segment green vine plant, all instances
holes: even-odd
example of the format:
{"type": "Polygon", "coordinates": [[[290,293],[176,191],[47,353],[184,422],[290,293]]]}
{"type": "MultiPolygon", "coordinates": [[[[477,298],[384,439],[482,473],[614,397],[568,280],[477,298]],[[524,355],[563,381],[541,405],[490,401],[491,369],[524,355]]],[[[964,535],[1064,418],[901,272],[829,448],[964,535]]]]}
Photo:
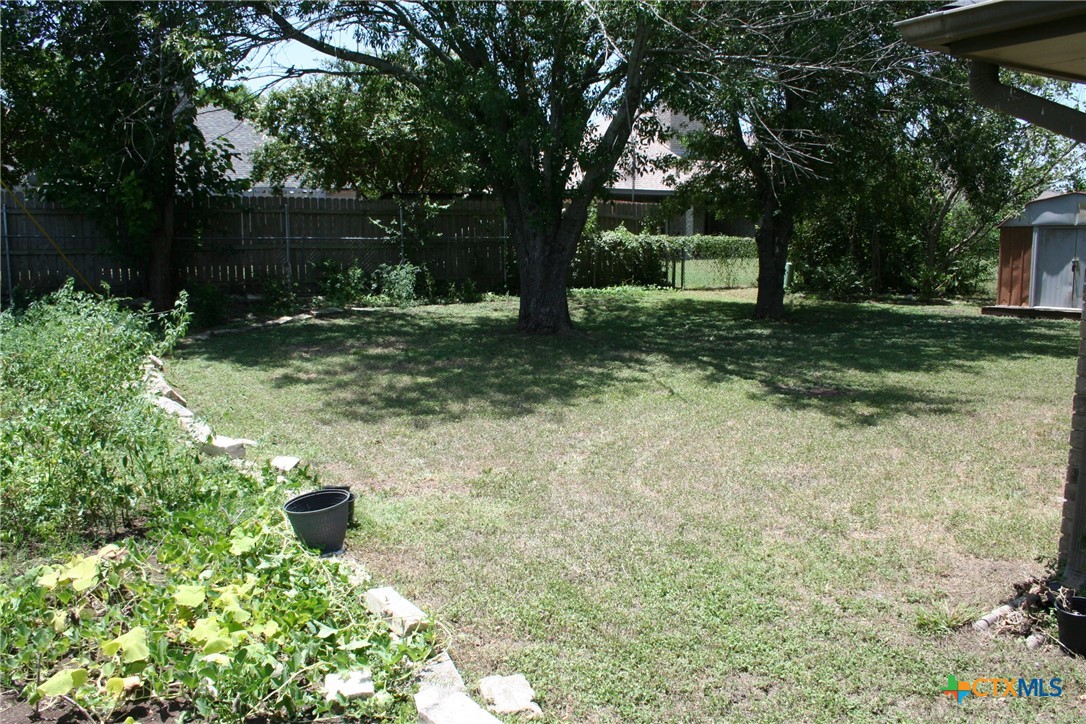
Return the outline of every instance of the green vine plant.
{"type": "Polygon", "coordinates": [[[251,508],[231,514],[218,500],[174,515],[143,539],[131,538],[57,564],[39,565],[0,586],[0,673],[4,688],[15,689],[32,704],[63,697],[96,721],[119,719],[134,706],[180,706],[183,720],[236,720],[258,717],[274,720],[317,720],[334,715],[391,721],[411,713],[408,693],[415,664],[431,656],[434,644],[431,632],[395,638],[382,621],[367,613],[340,563],[318,558],[293,539],[278,508],[284,489],[271,469],[265,469],[251,508]],[[326,700],[321,689],[325,674],[370,668],[377,694],[365,700],[326,700]]]}

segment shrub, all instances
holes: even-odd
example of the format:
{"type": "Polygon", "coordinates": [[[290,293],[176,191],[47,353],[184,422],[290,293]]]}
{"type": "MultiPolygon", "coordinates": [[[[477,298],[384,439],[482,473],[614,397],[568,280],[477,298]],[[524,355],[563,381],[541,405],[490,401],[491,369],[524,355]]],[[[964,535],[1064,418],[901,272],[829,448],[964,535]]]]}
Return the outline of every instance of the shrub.
{"type": "Polygon", "coordinates": [[[417,289],[423,269],[411,263],[402,263],[397,265],[382,264],[373,271],[373,292],[388,303],[397,306],[407,306],[418,301],[417,289]]]}
{"type": "Polygon", "coordinates": [[[367,274],[360,266],[354,264],[344,267],[337,261],[330,259],[325,259],[318,266],[317,293],[330,304],[341,307],[363,302],[370,294],[372,290],[372,283],[367,274]]]}
{"type": "Polygon", "coordinates": [[[71,536],[103,536],[160,507],[170,508],[192,496],[195,480],[178,457],[176,426],[157,413],[142,393],[141,366],[149,352],[160,351],[182,334],[188,317],[183,305],[166,319],[164,338],[149,311],[134,313],[122,310],[116,301],[74,291],[70,285],[33,304],[22,314],[0,314],[0,506],[4,512],[3,542],[20,546],[31,542],[56,544],[71,536]]]}
{"type": "Polygon", "coordinates": [[[193,325],[200,328],[207,328],[221,325],[227,320],[228,296],[219,288],[211,284],[197,283],[188,285],[189,305],[192,315],[193,325]]]}
{"type": "Polygon", "coordinates": [[[758,256],[753,238],[699,235],[691,236],[676,236],[645,234],[635,234],[623,228],[596,234],[586,234],[579,245],[572,267],[572,286],[583,288],[629,285],[667,286],[667,264],[682,257],[718,260],[725,270],[731,269],[735,261],[758,256]]]}

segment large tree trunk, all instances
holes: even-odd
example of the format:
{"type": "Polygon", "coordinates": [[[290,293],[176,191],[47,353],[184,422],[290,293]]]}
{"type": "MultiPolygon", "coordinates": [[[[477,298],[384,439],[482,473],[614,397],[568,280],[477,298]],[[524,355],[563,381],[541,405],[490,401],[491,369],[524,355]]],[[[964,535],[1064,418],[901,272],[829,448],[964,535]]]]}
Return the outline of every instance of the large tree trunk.
{"type": "Polygon", "coordinates": [[[519,331],[536,334],[553,334],[572,330],[567,297],[568,262],[560,264],[552,255],[544,254],[540,262],[538,255],[530,254],[526,260],[524,253],[520,253],[520,301],[518,327],[519,331]]]}
{"type": "Polygon", "coordinates": [[[764,207],[760,226],[755,236],[759,259],[758,291],[754,317],[760,319],[781,319],[784,315],[784,282],[787,254],[793,226],[790,216],[785,213],[775,199],[770,199],[764,207]]]}
{"type": "Polygon", "coordinates": [[[147,285],[153,308],[158,312],[168,311],[174,305],[172,257],[174,234],[174,199],[170,198],[163,203],[159,216],[159,222],[152,235],[147,275],[147,285]]]}
{"type": "Polygon", "coordinates": [[[535,208],[518,196],[511,194],[502,197],[517,254],[520,285],[520,301],[518,329],[523,332],[535,334],[555,334],[572,330],[567,297],[568,282],[572,258],[587,217],[587,204],[574,202],[559,212],[555,223],[546,223],[548,211],[535,208]]]}

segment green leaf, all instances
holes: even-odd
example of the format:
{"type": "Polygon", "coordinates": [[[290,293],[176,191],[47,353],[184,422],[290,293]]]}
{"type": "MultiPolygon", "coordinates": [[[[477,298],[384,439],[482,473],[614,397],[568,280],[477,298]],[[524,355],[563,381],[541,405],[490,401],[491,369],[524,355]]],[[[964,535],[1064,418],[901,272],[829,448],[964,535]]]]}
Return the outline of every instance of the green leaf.
{"type": "Polygon", "coordinates": [[[230,649],[233,645],[231,638],[227,636],[217,636],[208,640],[202,648],[202,653],[207,654],[216,654],[230,649]]]}
{"type": "Polygon", "coordinates": [[[203,641],[205,642],[220,636],[225,636],[226,632],[220,624],[217,616],[213,615],[197,620],[189,634],[191,640],[199,642],[203,641]]]}
{"type": "Polygon", "coordinates": [[[206,597],[206,590],[204,586],[196,585],[180,585],[173,595],[175,602],[179,605],[191,608],[197,607],[205,601],[206,597]]]}
{"type": "Polygon", "coordinates": [[[125,663],[147,660],[149,653],[146,640],[146,630],[142,627],[136,627],[127,633],[110,641],[103,643],[101,647],[103,652],[106,656],[113,656],[120,650],[124,651],[122,659],[125,663]]]}
{"type": "Polygon", "coordinates": [[[233,538],[230,548],[230,553],[234,555],[241,555],[250,551],[255,547],[257,540],[255,537],[246,535],[233,538]]]}
{"type": "Polygon", "coordinates": [[[318,623],[319,630],[316,634],[317,638],[323,639],[328,638],[336,634],[338,630],[329,627],[322,623],[318,623]]]}
{"type": "Polygon", "coordinates": [[[88,673],[84,668],[60,670],[36,688],[41,696],[62,696],[84,684],[88,678],[88,673]]]}

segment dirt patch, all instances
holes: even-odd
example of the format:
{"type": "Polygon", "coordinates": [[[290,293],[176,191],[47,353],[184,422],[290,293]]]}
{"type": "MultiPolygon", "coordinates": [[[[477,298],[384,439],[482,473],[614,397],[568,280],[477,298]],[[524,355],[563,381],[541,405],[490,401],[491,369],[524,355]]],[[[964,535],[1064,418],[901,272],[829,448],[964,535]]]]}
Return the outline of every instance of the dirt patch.
{"type": "MultiPolygon", "coordinates": [[[[5,691],[0,697],[0,722],[7,724],[21,724],[25,722],[36,724],[77,724],[94,721],[68,700],[54,698],[41,702],[38,708],[18,699],[16,693],[11,691],[5,691]]],[[[114,712],[110,720],[121,721],[130,716],[137,721],[148,723],[169,724],[177,722],[184,711],[183,707],[175,702],[155,702],[124,707],[114,712]]]]}

